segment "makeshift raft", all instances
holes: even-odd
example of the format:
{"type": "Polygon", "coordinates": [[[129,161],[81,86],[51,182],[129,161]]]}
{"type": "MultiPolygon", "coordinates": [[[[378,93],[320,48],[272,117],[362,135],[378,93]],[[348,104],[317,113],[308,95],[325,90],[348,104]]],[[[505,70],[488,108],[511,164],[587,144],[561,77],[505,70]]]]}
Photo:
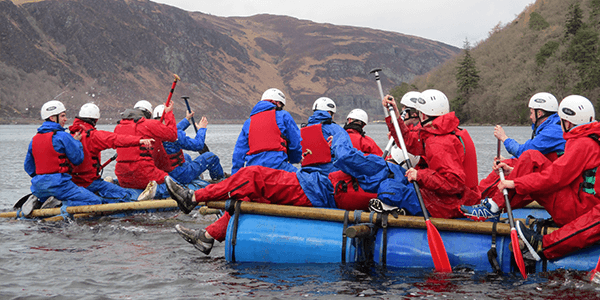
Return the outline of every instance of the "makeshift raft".
{"type": "MultiPolygon", "coordinates": [[[[207,207],[227,210],[233,214],[228,227],[225,245],[225,259],[231,262],[302,263],[335,263],[372,261],[380,265],[405,268],[434,268],[427,237],[426,224],[422,217],[410,216],[387,216],[383,214],[358,211],[348,212],[341,210],[263,204],[229,200],[208,202],[207,207]],[[236,209],[240,212],[235,216],[236,209]]],[[[488,258],[488,253],[492,247],[493,232],[495,232],[495,246],[499,271],[506,273],[517,272],[510,246],[510,226],[505,223],[477,222],[466,220],[452,220],[431,218],[432,222],[440,232],[452,267],[465,267],[478,271],[495,272],[488,258]]],[[[563,268],[588,271],[594,268],[600,254],[600,245],[596,245],[554,261],[540,261],[528,268],[529,272],[550,271],[563,268]]],[[[549,218],[547,212],[541,208],[525,208],[513,210],[514,216],[522,221],[529,215],[539,218],[549,218]]],[[[549,228],[549,233],[557,228],[549,228]]]]}

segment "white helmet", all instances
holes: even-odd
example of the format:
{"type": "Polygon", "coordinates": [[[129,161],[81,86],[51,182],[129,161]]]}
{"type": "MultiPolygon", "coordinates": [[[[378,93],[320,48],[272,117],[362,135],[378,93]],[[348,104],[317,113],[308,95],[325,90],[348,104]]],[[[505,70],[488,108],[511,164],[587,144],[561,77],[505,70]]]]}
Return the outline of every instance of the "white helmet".
{"type": "MultiPolygon", "coordinates": [[[[391,148],[390,152],[393,160],[398,164],[402,164],[405,160],[402,149],[400,148],[396,145],[395,145],[391,148]]],[[[416,156],[411,154],[412,153],[407,153],[412,166],[413,168],[419,162],[420,158],[420,156],[416,156]]]]}
{"type": "Polygon", "coordinates": [[[364,110],[360,109],[353,109],[348,115],[346,118],[347,119],[351,118],[354,119],[362,121],[366,125],[368,122],[368,116],[366,112],[364,110]]]}
{"type": "Polygon", "coordinates": [[[146,100],[140,100],[134,105],[134,109],[137,108],[147,111],[148,113],[152,113],[152,104],[146,100]]]}
{"type": "Polygon", "coordinates": [[[591,122],[595,119],[595,111],[593,106],[591,102],[586,98],[582,96],[576,95],[570,95],[562,100],[558,109],[558,113],[561,119],[567,120],[575,125],[585,124],[591,122]]]}
{"type": "Polygon", "coordinates": [[[165,105],[161,104],[159,105],[157,105],[154,110],[152,116],[153,119],[161,118],[163,114],[165,109],[165,105]]]}
{"type": "Polygon", "coordinates": [[[421,97],[421,93],[416,91],[411,91],[404,94],[404,95],[401,99],[400,104],[401,104],[409,108],[416,108],[417,102],[419,97],[420,98],[421,97]]]}
{"type": "Polygon", "coordinates": [[[47,102],[42,106],[41,111],[41,117],[44,121],[45,120],[52,116],[57,115],[61,113],[66,111],[66,109],[64,105],[59,101],[55,100],[52,100],[47,102]]]}
{"type": "Polygon", "coordinates": [[[81,107],[79,112],[78,117],[83,118],[99,119],[100,117],[100,112],[99,107],[92,103],[88,103],[86,104],[85,104],[81,107]]]}
{"type": "Polygon", "coordinates": [[[556,98],[552,94],[545,92],[541,92],[534,95],[530,98],[528,107],[534,109],[540,109],[549,112],[558,112],[558,102],[556,98]]]}
{"type": "Polygon", "coordinates": [[[440,116],[449,113],[449,103],[448,99],[444,93],[438,90],[433,89],[429,89],[422,92],[420,97],[417,102],[418,103],[415,108],[420,111],[424,114],[430,116],[440,116]]]}
{"type": "Polygon", "coordinates": [[[261,101],[268,100],[270,100],[280,102],[284,104],[285,106],[286,102],[286,99],[284,93],[278,89],[274,88],[270,88],[264,92],[261,98],[261,101]]]}
{"type": "Polygon", "coordinates": [[[336,106],[335,102],[331,99],[326,97],[321,97],[316,100],[313,105],[313,111],[320,110],[325,111],[329,111],[335,113],[336,113],[336,106]]]}

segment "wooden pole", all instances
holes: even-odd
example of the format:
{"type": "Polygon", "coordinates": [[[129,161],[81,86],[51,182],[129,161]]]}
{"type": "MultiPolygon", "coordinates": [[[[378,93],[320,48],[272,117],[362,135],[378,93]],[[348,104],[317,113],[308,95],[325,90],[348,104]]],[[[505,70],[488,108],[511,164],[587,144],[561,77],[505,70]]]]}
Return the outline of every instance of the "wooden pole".
{"type": "MultiPolygon", "coordinates": [[[[344,221],[344,210],[281,205],[277,205],[251,202],[242,202],[240,208],[243,213],[308,219],[340,222],[344,221]]],[[[476,222],[468,220],[430,218],[431,222],[440,230],[447,231],[486,234],[492,234],[492,230],[493,222],[476,222]]],[[[425,229],[427,228],[425,220],[419,216],[398,216],[398,218],[388,217],[388,226],[395,227],[425,229]]],[[[497,234],[504,235],[510,235],[510,224],[498,223],[496,228],[497,234]]],[[[221,209],[225,209],[225,201],[210,201],[205,204],[210,208],[221,209]]],[[[369,220],[370,212],[363,212],[360,217],[362,221],[369,220]]],[[[354,222],[354,213],[349,214],[349,222],[354,222]]],[[[549,228],[548,233],[552,232],[558,228],[549,228]]],[[[372,219],[376,220],[379,213],[372,219]]]]}

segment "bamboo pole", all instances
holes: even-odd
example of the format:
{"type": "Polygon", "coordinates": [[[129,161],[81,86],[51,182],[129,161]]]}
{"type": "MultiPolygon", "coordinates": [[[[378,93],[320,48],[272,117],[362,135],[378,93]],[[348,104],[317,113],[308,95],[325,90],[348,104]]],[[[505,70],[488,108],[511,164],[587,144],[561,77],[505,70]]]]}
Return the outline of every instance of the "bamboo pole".
{"type": "MultiPolygon", "coordinates": [[[[250,202],[242,202],[239,209],[244,213],[286,217],[330,221],[343,222],[345,211],[336,209],[330,209],[307,207],[267,204],[250,202]]],[[[492,230],[493,222],[478,222],[467,220],[449,219],[431,218],[431,222],[440,230],[447,231],[472,233],[487,234],[492,234],[492,230]]],[[[426,222],[421,216],[399,216],[396,218],[388,216],[388,226],[395,227],[426,229],[426,222]]],[[[502,235],[510,235],[510,225],[503,223],[498,223],[496,230],[497,234],[502,235]]],[[[205,204],[210,208],[225,209],[225,201],[210,201],[205,204]]],[[[368,221],[370,212],[363,212],[359,218],[364,222],[368,221]]],[[[354,213],[349,214],[349,222],[354,222],[354,213]]],[[[549,228],[548,233],[552,232],[558,228],[549,228]]],[[[374,216],[374,221],[379,216],[374,216]]]]}
{"type": "MultiPolygon", "coordinates": [[[[149,209],[172,208],[177,208],[177,203],[173,200],[167,199],[165,200],[154,200],[131,202],[118,203],[94,205],[80,206],[71,206],[67,207],[67,213],[71,214],[105,212],[111,212],[131,210],[144,210],[149,209]]],[[[62,213],[60,208],[53,208],[51,209],[34,209],[29,217],[43,217],[56,216],[62,213]]],[[[17,212],[6,212],[4,213],[0,213],[1,218],[17,218],[17,212]]]]}

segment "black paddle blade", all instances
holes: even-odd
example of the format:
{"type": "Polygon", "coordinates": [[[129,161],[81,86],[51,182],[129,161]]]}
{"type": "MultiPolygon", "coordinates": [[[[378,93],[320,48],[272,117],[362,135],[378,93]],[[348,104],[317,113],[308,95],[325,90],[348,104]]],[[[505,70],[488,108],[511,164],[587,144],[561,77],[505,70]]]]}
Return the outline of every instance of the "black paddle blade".
{"type": "Polygon", "coordinates": [[[21,208],[22,206],[28,199],[32,194],[33,193],[29,193],[21,198],[14,204],[13,209],[15,209],[16,210],[21,208]]]}

